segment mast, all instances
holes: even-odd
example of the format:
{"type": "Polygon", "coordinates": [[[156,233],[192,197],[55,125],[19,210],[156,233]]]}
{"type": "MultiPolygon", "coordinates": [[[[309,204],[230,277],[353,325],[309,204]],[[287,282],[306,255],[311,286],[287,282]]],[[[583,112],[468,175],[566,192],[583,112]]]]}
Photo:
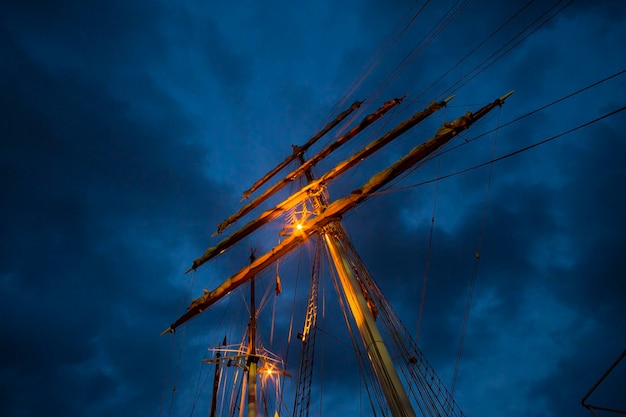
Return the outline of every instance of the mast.
{"type": "MultiPolygon", "coordinates": [[[[215,417],[216,415],[217,397],[219,388],[220,368],[220,363],[221,351],[218,347],[216,354],[216,359],[214,376],[212,396],[212,400],[210,413],[210,417],[215,417]]],[[[226,337],[225,335],[221,346],[226,346],[226,337]]]]}
{"type": "MultiPolygon", "coordinates": [[[[370,143],[364,148],[336,166],[318,179],[311,182],[274,207],[264,212],[257,218],[251,221],[228,237],[219,242],[216,246],[209,248],[198,258],[194,259],[192,265],[186,272],[190,272],[216,256],[224,252],[229,248],[259,228],[312,195],[319,194],[320,190],[332,181],[406,132],[446,105],[454,96],[440,102],[431,102],[429,106],[415,114],[379,138],[370,143]]],[[[460,132],[464,128],[457,128],[454,134],[460,132]]]]}
{"type": "MultiPolygon", "coordinates": [[[[250,311],[249,334],[249,341],[247,362],[248,376],[248,417],[256,417],[257,407],[257,399],[256,390],[258,357],[256,355],[256,330],[257,324],[256,319],[255,288],[255,281],[253,276],[250,282],[250,311]]],[[[255,260],[254,250],[251,250],[250,259],[251,265],[255,260]]]]}
{"type": "MultiPolygon", "coordinates": [[[[259,398],[264,398],[259,392],[257,383],[260,376],[275,375],[276,377],[285,376],[290,377],[291,375],[285,371],[281,360],[277,359],[275,355],[263,348],[257,333],[256,287],[254,277],[250,282],[250,315],[246,331],[247,337],[247,343],[242,343],[236,350],[226,349],[226,336],[221,346],[215,349],[215,357],[203,360],[203,362],[216,364],[214,377],[213,392],[213,399],[209,416],[215,417],[216,413],[217,396],[220,378],[220,367],[223,363],[228,367],[235,366],[242,370],[245,376],[241,386],[242,393],[239,406],[242,414],[245,407],[247,409],[247,417],[256,417],[258,410],[259,398]],[[233,352],[223,357],[222,352],[233,352]]],[[[256,260],[255,251],[251,249],[250,264],[256,260]]]]}
{"type": "Polygon", "coordinates": [[[330,252],[332,260],[338,274],[343,291],[362,338],[375,373],[393,417],[416,417],[415,413],[393,363],[370,310],[362,290],[355,276],[353,268],[347,258],[344,245],[338,235],[339,222],[329,224],[324,230],[323,235],[330,252]]]}
{"type": "Polygon", "coordinates": [[[255,220],[213,248],[209,248],[201,257],[194,260],[191,270],[223,252],[247,234],[269,221],[265,216],[277,215],[309,198],[317,202],[317,215],[298,224],[293,234],[266,253],[258,258],[251,254],[250,264],[226,280],[212,291],[204,290],[204,294],[192,302],[186,312],[161,334],[174,332],[176,328],[191,319],[247,281],[251,281],[251,307],[249,331],[250,344],[248,350],[246,367],[248,372],[248,417],[256,417],[256,369],[259,358],[254,347],[256,335],[256,316],[254,294],[254,277],[282,257],[296,248],[315,234],[319,234],[326,243],[339,278],[342,290],[367,352],[374,372],[393,417],[415,417],[415,412],[389,354],[359,281],[357,266],[351,260],[348,252],[352,246],[341,225],[341,217],[352,208],[369,198],[393,180],[439,149],[507,99],[513,91],[474,112],[470,111],[451,122],[444,123],[432,138],[415,147],[392,165],[371,177],[366,183],[346,196],[328,204],[323,196],[327,182],[357,163],[357,159],[370,155],[389,141],[407,131],[445,103],[433,103],[425,110],[416,114],[317,180],[313,179],[309,167],[300,156],[309,184],[280,204],[280,208],[267,211],[255,220]]]}
{"type": "MultiPolygon", "coordinates": [[[[261,272],[270,265],[296,248],[319,230],[342,216],[351,209],[368,198],[374,193],[451,140],[458,134],[467,129],[478,120],[494,108],[503,104],[505,99],[509,97],[513,91],[485,106],[474,113],[470,111],[453,121],[444,123],[432,138],[414,148],[388,168],[376,174],[364,185],[347,196],[330,203],[321,214],[303,223],[301,229],[236,273],[226,280],[212,291],[207,290],[189,305],[186,312],[175,321],[172,325],[162,332],[162,335],[172,332],[178,327],[200,313],[239,286],[247,282],[255,275],[261,272]]],[[[207,249],[201,257],[194,260],[192,266],[187,272],[196,268],[226,250],[234,242],[207,249]]],[[[325,184],[318,179],[293,195],[299,194],[305,189],[312,194],[317,194],[321,192],[320,188],[325,184]]],[[[255,230],[262,225],[255,225],[255,230]]]]}

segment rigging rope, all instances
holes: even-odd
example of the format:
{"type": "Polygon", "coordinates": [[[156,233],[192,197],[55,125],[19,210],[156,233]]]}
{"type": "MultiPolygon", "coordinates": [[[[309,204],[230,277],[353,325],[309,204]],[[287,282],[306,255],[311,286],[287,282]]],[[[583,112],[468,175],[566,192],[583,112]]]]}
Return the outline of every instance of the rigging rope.
{"type": "Polygon", "coordinates": [[[443,383],[428,362],[411,336],[398,317],[378,286],[369,273],[363,261],[359,256],[350,240],[344,235],[344,242],[346,246],[346,252],[366,287],[368,292],[373,298],[379,312],[377,321],[381,332],[386,332],[383,339],[390,341],[388,345],[389,351],[399,372],[403,375],[410,394],[424,416],[440,417],[444,415],[463,416],[463,413],[451,397],[443,383]]]}
{"type": "MultiPolygon", "coordinates": [[[[457,0],[445,13],[403,60],[398,64],[393,72],[382,81],[366,101],[372,102],[381,92],[395,81],[398,77],[452,22],[468,4],[470,0],[457,0]]],[[[476,77],[515,48],[522,42],[569,6],[571,1],[566,4],[543,22],[539,21],[564,0],[559,0],[546,11],[478,65],[451,85],[444,91],[452,91],[461,87],[476,77]],[[524,36],[520,36],[534,25],[538,25],[524,36]]],[[[371,73],[381,60],[387,53],[389,49],[393,48],[430,2],[426,1],[413,15],[410,19],[406,19],[417,6],[418,1],[408,10],[403,18],[390,33],[360,72],[360,74],[343,95],[336,108],[344,104],[348,99],[371,73]]],[[[518,10],[501,25],[455,64],[442,76],[434,82],[414,99],[412,99],[410,104],[416,101],[451,71],[472,55],[485,43],[499,32],[526,9],[535,0],[529,0],[523,7],[518,10]]],[[[342,129],[346,129],[364,109],[364,106],[351,115],[349,123],[343,125],[342,129]]]]}
{"type": "MultiPolygon", "coordinates": [[[[201,392],[203,392],[204,387],[208,378],[209,374],[208,372],[204,374],[204,379],[201,384],[201,379],[203,374],[202,371],[202,362],[200,362],[200,369],[198,373],[198,378],[196,382],[195,392],[194,394],[191,411],[190,412],[190,416],[192,417],[194,413],[197,403],[200,397],[201,392]]],[[[206,350],[203,359],[207,359],[208,350],[206,350]]]]}
{"type": "MultiPolygon", "coordinates": [[[[354,93],[358,88],[370,75],[383,58],[396,44],[426,7],[431,0],[426,0],[422,6],[415,13],[404,26],[400,31],[401,32],[392,39],[393,34],[402,23],[402,20],[400,21],[379,47],[377,50],[361,70],[351,85],[348,87],[347,92],[342,96],[346,97],[336,107],[338,108],[346,102],[354,93]]],[[[379,87],[376,91],[367,98],[372,101],[375,97],[378,97],[383,88],[379,87]]],[[[417,0],[405,14],[404,19],[409,15],[412,9],[418,4],[417,0]]]]}
{"type": "Polygon", "coordinates": [[[182,355],[187,325],[183,325],[183,331],[181,337],[179,354],[177,359],[176,366],[175,374],[172,388],[171,392],[170,403],[168,412],[168,416],[171,416],[174,402],[174,395],[176,391],[176,386],[178,379],[179,374],[182,355]]]}
{"type": "Polygon", "coordinates": [[[166,400],[166,394],[168,383],[168,378],[167,374],[169,373],[169,369],[171,365],[172,360],[175,337],[171,338],[170,348],[166,365],[166,374],[164,378],[163,385],[161,403],[159,413],[159,417],[162,417],[164,405],[166,400]]]}
{"type": "MultiPolygon", "coordinates": [[[[437,178],[433,180],[419,184],[408,187],[402,187],[401,189],[404,189],[421,185],[431,182],[436,181],[436,185],[440,179],[444,179],[454,175],[458,175],[464,172],[484,166],[490,163],[493,170],[493,164],[498,161],[514,155],[521,152],[528,150],[534,147],[547,142],[555,139],[566,134],[568,134],[576,130],[601,120],[612,115],[623,111],[626,107],[622,107],[622,108],[615,111],[602,117],[577,127],[568,131],[547,139],[538,143],[532,145],[499,158],[495,159],[493,154],[491,160],[484,163],[457,173],[451,174],[443,177],[439,177],[439,169],[438,171],[437,178]]],[[[417,13],[407,25],[398,37],[389,47],[393,46],[397,40],[404,32],[413,22],[417,16],[417,13]]],[[[362,79],[359,83],[350,93],[351,95],[354,91],[371,72],[374,68],[371,68],[362,79]]],[[[529,113],[515,120],[503,125],[498,127],[505,126],[524,117],[528,117],[531,113],[529,113]]],[[[460,85],[463,85],[475,77],[487,68],[486,67],[472,77],[460,85]]],[[[179,354],[178,362],[178,366],[177,368],[175,380],[178,378],[178,368],[180,365],[180,360],[181,358],[179,354]]],[[[509,49],[506,53],[499,56],[496,60],[489,64],[489,66],[491,65],[511,50],[509,49]]],[[[170,355],[170,360],[173,352],[174,337],[172,339],[172,343],[170,355]]],[[[404,64],[403,62],[403,67],[400,72],[404,70],[408,65],[408,63],[404,64]]],[[[568,97],[565,97],[549,105],[555,104],[559,101],[563,100],[568,97]]],[[[431,225],[431,240],[432,238],[432,228],[434,223],[434,219],[431,225]]],[[[418,15],[428,2],[427,1],[422,8],[418,11],[418,15]]],[[[626,70],[612,76],[611,78],[622,73],[626,71],[626,70]]],[[[482,237],[482,228],[484,228],[484,222],[481,228],[481,239],[482,237]]],[[[374,64],[374,67],[377,65],[381,58],[374,64]]],[[[541,110],[543,107],[534,111],[533,113],[541,110]]],[[[173,398],[173,393],[175,389],[175,384],[172,393],[172,400],[173,398]]],[[[567,7],[571,2],[569,2],[563,7],[567,7]]],[[[420,321],[422,312],[420,306],[420,321]]],[[[418,336],[419,334],[419,319],[418,321],[418,336]]],[[[172,409],[171,411],[172,404],[170,404],[170,416],[172,409]]],[[[487,197],[486,196],[485,206],[486,210],[487,197]]],[[[427,271],[426,272],[424,277],[426,281],[427,271]]],[[[181,355],[182,353],[182,340],[181,342],[181,355]]],[[[434,206],[433,208],[433,220],[434,218],[434,206]]],[[[430,240],[429,242],[429,253],[430,251],[430,240]]],[[[540,28],[536,28],[532,33],[540,28]]],[[[293,309],[292,311],[292,321],[293,319],[293,309]]],[[[518,46],[519,42],[518,43],[513,46],[518,46]]],[[[400,189],[395,189],[394,191],[398,191],[400,189]]],[[[428,261],[426,269],[428,270],[428,261]]],[[[422,304],[423,302],[423,293],[422,295],[422,304]]],[[[414,56],[409,63],[415,58],[414,56]]],[[[490,171],[490,180],[491,178],[491,170],[490,171]]],[[[475,265],[477,265],[477,257],[475,265]]],[[[554,17],[555,16],[551,16],[550,19],[554,17]]],[[[394,79],[398,77],[395,75],[394,79]]],[[[184,337],[184,330],[183,332],[183,339],[184,337]]],[[[290,332],[290,339],[291,337],[291,330],[290,332]]],[[[546,22],[542,23],[543,26],[546,22]]],[[[425,287],[425,281],[424,283],[424,289],[425,287]]],[[[186,331],[186,325],[184,329],[186,331]]],[[[557,14],[560,13],[561,9],[557,14]]],[[[544,108],[549,106],[544,106],[544,108]]],[[[479,252],[477,250],[477,255],[479,252]]],[[[480,243],[479,244],[479,249],[480,247],[480,243]]],[[[529,35],[525,36],[528,37],[529,35]]],[[[495,148],[495,142],[494,145],[495,148]]],[[[295,294],[294,297],[295,300],[295,294]]],[[[456,375],[456,369],[455,372],[456,375]]],[[[591,87],[586,87],[589,88],[591,87]]],[[[487,193],[488,195],[488,190],[487,193]]],[[[483,219],[484,221],[484,216],[483,219]]]]}
{"type": "Polygon", "coordinates": [[[561,3],[565,0],[559,0],[549,8],[541,15],[519,32],[512,38],[471,70],[441,93],[438,97],[444,97],[452,92],[459,89],[473,79],[510,52],[538,30],[563,11],[567,7],[574,1],[571,0],[563,6],[552,15],[547,18],[542,22],[540,20],[546,16],[550,12],[560,3],[561,3]],[[515,42],[513,41],[539,22],[540,22],[535,28],[515,42]],[[511,48],[505,49],[509,44],[512,44],[511,48]],[[474,75],[470,76],[471,72],[476,72],[474,75]],[[479,68],[484,65],[482,69],[479,68]],[[486,63],[491,60],[491,62],[486,63]]]}
{"type": "MultiPolygon", "coordinates": [[[[170,400],[168,412],[168,416],[171,416],[174,400],[174,395],[176,391],[176,386],[178,379],[184,343],[184,339],[187,326],[185,325],[181,336],[179,353],[176,364],[173,384],[171,390],[170,400]]],[[[188,305],[188,297],[191,297],[196,274],[194,273],[189,276],[186,286],[186,290],[183,294],[182,301],[183,306],[188,305]]],[[[172,337],[166,368],[169,374],[176,337],[172,337]]],[[[166,374],[164,382],[161,405],[159,413],[159,417],[161,417],[163,412],[163,407],[166,400],[165,395],[168,383],[168,378],[166,374]]]]}
{"type": "MultiPolygon", "coordinates": [[[[438,185],[438,181],[435,181],[435,188],[433,198],[433,207],[431,219],[431,224],[427,251],[425,265],[424,277],[422,285],[421,297],[419,310],[418,317],[417,329],[416,334],[416,344],[418,343],[425,300],[426,287],[429,269],[431,253],[433,233],[435,221],[435,216],[437,199],[438,185]]],[[[441,160],[438,158],[437,177],[439,177],[440,173],[440,165],[441,160]]]]}
{"type": "MultiPolygon", "coordinates": [[[[417,4],[418,0],[407,11],[402,19],[397,23],[395,28],[391,32],[365,64],[351,83],[340,97],[343,97],[329,111],[318,127],[319,128],[323,125],[324,121],[328,121],[349,99],[356,91],[361,84],[366,80],[388,52],[400,39],[428,4],[431,0],[426,0],[422,6],[409,20],[394,38],[393,35],[403,23],[417,4]]],[[[341,135],[364,111],[364,106],[352,113],[348,120],[341,125],[340,129],[327,140],[327,142],[335,139],[341,135]]],[[[364,101],[373,102],[380,92],[380,88],[378,93],[372,94],[364,101]]]]}
{"type": "MultiPolygon", "coordinates": [[[[322,365],[320,368],[320,374],[319,393],[320,391],[319,400],[319,405],[320,415],[323,408],[323,397],[322,393],[324,392],[324,374],[325,370],[324,366],[325,360],[325,349],[326,333],[319,327],[315,330],[322,330],[321,351],[321,361],[322,365]]],[[[326,312],[326,301],[325,297],[326,295],[324,286],[321,287],[322,293],[322,328],[325,324],[326,312]]]]}
{"type": "MultiPolygon", "coordinates": [[[[472,138],[467,139],[455,146],[448,147],[444,149],[439,150],[439,156],[455,150],[494,132],[498,129],[501,129],[528,117],[543,110],[575,96],[599,85],[623,74],[626,73],[626,69],[624,69],[575,91],[544,105],[539,107],[512,120],[505,123],[501,124],[497,128],[491,129],[472,138]]],[[[434,179],[421,183],[409,186],[409,188],[426,184],[435,181],[434,179]]],[[[425,163],[438,156],[438,154],[434,154],[423,162],[425,163]]],[[[490,163],[488,160],[485,164],[470,168],[470,170],[484,166],[490,163]]],[[[397,189],[391,190],[393,191],[406,189],[406,187],[402,187],[397,189]]],[[[569,130],[563,134],[571,133],[569,130]]],[[[466,172],[467,171],[462,171],[457,174],[466,172]]],[[[381,191],[380,193],[385,193],[385,191],[381,191]]],[[[447,178],[450,176],[446,176],[443,178],[447,178]]]]}
{"type": "MultiPolygon", "coordinates": [[[[626,73],[626,68],[613,74],[562,97],[542,106],[520,116],[512,120],[501,125],[499,128],[502,128],[519,121],[523,119],[570,98],[599,85],[616,77],[626,73]]],[[[495,131],[495,128],[465,141],[468,143],[472,142],[495,131]]],[[[465,144],[461,144],[451,148],[444,152],[445,153],[451,151],[465,144]]]]}
{"type": "MultiPolygon", "coordinates": [[[[355,354],[361,379],[365,382],[365,386],[372,410],[376,416],[376,409],[373,402],[370,387],[374,391],[373,395],[377,400],[379,406],[382,410],[386,401],[382,393],[382,389],[380,384],[373,383],[375,380],[372,369],[369,363],[367,354],[362,351],[357,340],[353,326],[348,315],[349,308],[345,299],[344,293],[340,289],[341,286],[338,272],[331,268],[331,272],[332,280],[339,304],[352,344],[352,348],[355,354]]],[[[328,262],[332,263],[328,245],[325,245],[328,262]]]]}
{"type": "MultiPolygon", "coordinates": [[[[263,309],[265,308],[268,303],[269,297],[270,297],[270,293],[274,293],[274,287],[271,285],[265,285],[265,289],[256,309],[256,315],[258,316],[263,309]]],[[[260,277],[255,277],[256,282],[259,284],[263,284],[266,283],[257,278],[262,278],[260,277]]]]}
{"type": "MultiPolygon", "coordinates": [[[[483,209],[482,216],[473,269],[468,296],[465,309],[462,328],[460,337],[458,350],[451,384],[450,395],[452,396],[454,393],[460,361],[463,349],[464,342],[475,286],[478,273],[478,269],[481,253],[481,249],[485,226],[490,189],[492,180],[494,163],[492,162],[490,166],[483,209]]],[[[493,143],[491,159],[493,161],[495,157],[496,146],[497,142],[498,130],[496,130],[493,143]]],[[[501,114],[501,107],[498,116],[498,127],[501,114]]]]}
{"type": "Polygon", "coordinates": [[[530,0],[516,12],[511,16],[501,25],[494,31],[490,34],[462,58],[458,61],[444,73],[436,80],[432,83],[424,90],[420,94],[418,98],[423,96],[427,92],[444,78],[464,61],[476,52],[482,46],[516,18],[520,14],[536,0],[530,0]]]}
{"type": "MultiPolygon", "coordinates": [[[[457,145],[438,150],[435,154],[425,159],[422,163],[417,165],[411,172],[440,155],[448,153],[477,140],[487,135],[524,119],[530,116],[555,105],[593,88],[610,80],[626,73],[626,69],[623,69],[555,100],[528,112],[506,123],[500,124],[498,128],[491,129],[472,138],[466,139],[457,145]]],[[[387,187],[384,189],[372,194],[373,197],[393,192],[401,191],[420,186],[444,179],[463,174],[469,171],[483,167],[493,162],[497,162],[501,160],[523,152],[561,137],[600,121],[606,118],[614,115],[624,110],[624,106],[590,121],[551,137],[526,147],[502,156],[492,161],[488,161],[456,172],[422,182],[401,187],[393,188],[387,187]]],[[[409,175],[407,173],[403,178],[409,175]]],[[[364,204],[368,204],[367,200],[364,204]]]]}
{"type": "Polygon", "coordinates": [[[434,26],[429,31],[415,47],[410,51],[396,68],[379,86],[375,92],[376,97],[386,88],[390,86],[399,76],[434,40],[454,19],[463,9],[469,2],[469,0],[463,0],[463,3],[459,4],[462,0],[457,0],[456,4],[452,5],[434,26]]]}
{"type": "Polygon", "coordinates": [[[527,151],[534,148],[552,141],[598,122],[626,110],[626,105],[575,127],[525,147],[491,160],[439,177],[439,178],[427,180],[422,182],[398,188],[385,190],[374,193],[371,195],[378,195],[392,192],[396,192],[420,186],[444,179],[447,179],[483,167],[492,163],[497,162],[527,151]]]}

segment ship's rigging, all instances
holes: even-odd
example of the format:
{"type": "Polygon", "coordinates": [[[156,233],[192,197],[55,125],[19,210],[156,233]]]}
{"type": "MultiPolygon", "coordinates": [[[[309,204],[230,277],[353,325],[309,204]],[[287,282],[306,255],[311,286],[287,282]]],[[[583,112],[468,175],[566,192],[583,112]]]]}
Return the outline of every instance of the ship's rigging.
{"type": "MultiPolygon", "coordinates": [[[[388,303],[355,250],[341,223],[342,216],[407,171],[416,167],[425,159],[498,106],[503,104],[511,92],[473,112],[469,111],[452,121],[444,123],[429,140],[415,147],[390,166],[371,177],[367,182],[344,197],[331,202],[326,193],[328,183],[403,134],[448,103],[451,98],[438,103],[432,103],[317,179],[312,176],[312,166],[379,118],[392,107],[400,103],[402,99],[394,99],[366,118],[358,125],[307,161],[295,146],[294,154],[302,165],[219,226],[220,232],[253,209],[262,201],[296,178],[304,176],[308,184],[225,239],[196,259],[188,272],[196,269],[211,259],[223,253],[243,238],[275,218],[298,207],[305,208],[310,214],[296,219],[291,234],[269,251],[259,257],[251,256],[250,263],[212,290],[204,290],[202,295],[191,302],[185,313],[162,333],[172,332],[245,283],[251,282],[250,321],[248,327],[248,342],[243,344],[245,352],[222,356],[209,360],[216,365],[234,363],[246,372],[247,377],[242,382],[242,392],[247,391],[247,416],[254,417],[257,413],[256,386],[259,360],[273,369],[280,369],[270,360],[257,352],[255,290],[253,278],[309,239],[316,238],[316,259],[322,247],[327,251],[334,266],[336,287],[345,311],[349,311],[348,327],[352,322],[360,335],[361,367],[367,369],[372,409],[387,410],[393,416],[415,417],[417,409],[423,415],[463,415],[460,410],[388,303]]],[[[313,352],[309,350],[316,337],[308,337],[315,326],[318,267],[314,266],[305,324],[300,336],[303,346],[297,393],[293,411],[293,415],[306,416],[310,399],[311,366],[308,362],[313,360],[313,352]]],[[[274,169],[251,188],[258,188],[278,170],[274,169]]],[[[244,410],[242,393],[240,411],[244,410]]],[[[350,108],[335,119],[341,119],[350,108]]]]}
{"type": "MultiPolygon", "coordinates": [[[[365,102],[357,101],[302,146],[293,146],[292,154],[243,193],[244,200],[249,198],[276,174],[295,161],[301,163],[298,167],[218,225],[216,234],[220,234],[272,197],[281,189],[304,177],[307,183],[284,200],[268,209],[195,259],[187,272],[195,271],[207,262],[223,253],[270,222],[283,216],[292,224],[280,243],[220,284],[194,300],[187,309],[164,333],[172,332],[200,314],[233,291],[247,283],[253,284],[255,277],[309,240],[316,242],[305,321],[298,337],[303,347],[296,380],[297,387],[292,409],[277,400],[276,413],[307,416],[311,400],[311,386],[317,326],[319,279],[319,261],[325,250],[336,266],[334,284],[343,307],[352,313],[353,319],[346,318],[347,326],[357,326],[362,340],[352,339],[364,374],[369,383],[366,387],[372,408],[384,415],[402,416],[423,415],[463,415],[452,396],[428,363],[414,340],[403,326],[358,255],[342,226],[341,219],[350,210],[378,193],[395,180],[419,166],[427,158],[494,108],[503,104],[508,94],[474,112],[470,111],[441,127],[430,140],[414,148],[404,157],[346,196],[333,201],[326,195],[328,184],[446,105],[452,97],[431,104],[371,143],[318,178],[313,177],[311,170],[319,161],[373,124],[401,102],[403,98],[392,99],[312,157],[305,159],[305,153],[323,136],[341,123],[365,102]],[[391,340],[386,345],[382,340],[391,340]]],[[[232,392],[239,405],[223,415],[244,414],[244,391],[248,391],[248,404],[257,402],[251,400],[258,359],[263,358],[274,370],[283,368],[284,364],[265,350],[260,354],[255,350],[262,344],[250,330],[246,340],[229,352],[223,345],[214,350],[215,357],[206,361],[215,365],[216,382],[222,369],[234,364],[247,375],[232,392]]],[[[491,65],[566,7],[569,3],[556,2],[545,14],[476,68],[437,97],[445,97],[491,65]]],[[[254,302],[250,302],[251,316],[249,330],[253,328],[254,302]]],[[[461,9],[456,9],[442,24],[447,25],[461,9]]],[[[261,414],[272,415],[266,406],[261,414]]],[[[247,415],[252,416],[257,413],[248,408],[247,415]]],[[[412,60],[422,49],[415,49],[412,60]]],[[[493,156],[486,164],[499,160],[493,156]]],[[[417,97],[427,92],[440,78],[417,97]]],[[[218,390],[216,385],[214,391],[216,399],[218,390]]],[[[517,12],[522,12],[532,1],[517,12]]],[[[279,392],[278,384],[273,388],[279,392]]]]}
{"type": "MultiPolygon", "coordinates": [[[[370,197],[379,194],[384,185],[402,174],[419,166],[426,150],[443,140],[450,139],[466,129],[481,116],[503,103],[508,94],[473,113],[469,112],[450,123],[445,123],[429,141],[416,147],[389,168],[372,177],[367,183],[347,196],[331,203],[327,199],[324,179],[334,179],[340,167],[348,166],[362,156],[362,150],[317,179],[312,177],[310,170],[303,172],[308,182],[275,208],[268,210],[195,260],[190,270],[194,270],[210,259],[230,248],[243,237],[242,233],[249,234],[251,225],[256,229],[282,214],[291,222],[285,241],[241,270],[212,291],[205,290],[203,295],[192,302],[187,311],[163,333],[171,332],[256,275],[309,238],[317,236],[319,231],[336,237],[339,243],[345,245],[340,258],[351,259],[344,268],[344,273],[353,269],[356,290],[363,295],[365,301],[363,309],[378,317],[378,323],[386,331],[385,338],[395,341],[392,345],[394,361],[401,357],[398,368],[402,381],[408,381],[410,400],[422,415],[462,415],[452,396],[430,366],[412,338],[400,322],[369,274],[336,220],[356,205],[370,197]],[[322,188],[314,189],[313,184],[322,188]]],[[[311,402],[311,378],[313,366],[315,335],[318,328],[315,324],[317,307],[309,302],[304,326],[300,336],[303,346],[303,354],[297,379],[297,392],[293,408],[287,407],[282,399],[276,399],[284,414],[306,416],[311,402]]],[[[580,129],[623,111],[625,106],[567,131],[521,149],[490,160],[490,164],[556,139],[572,131],[580,129]]],[[[385,410],[387,406],[386,396],[380,387],[373,383],[366,386],[372,407],[385,410]]],[[[551,105],[626,72],[624,70],[547,105],[551,105]]],[[[317,298],[317,275],[315,267],[311,279],[310,301],[317,298]]],[[[242,358],[246,357],[248,343],[243,343],[232,349],[242,358]]],[[[362,370],[367,367],[367,353],[363,351],[359,358],[362,370]]],[[[364,378],[371,382],[377,379],[376,373],[364,371],[364,378]]],[[[397,130],[399,126],[366,146],[365,150],[397,130]]],[[[283,363],[267,354],[268,364],[273,360],[278,370],[283,363]]],[[[238,407],[230,409],[230,416],[244,408],[241,402],[238,407]]],[[[232,389],[232,400],[244,398],[234,394],[239,389],[232,389]]],[[[480,136],[463,140],[462,145],[474,140],[480,136]]],[[[356,341],[352,338],[355,353],[359,351],[356,341]]],[[[335,275],[335,287],[340,288],[339,279],[335,275]]],[[[297,158],[303,165],[303,154],[298,154],[297,158]]],[[[227,348],[221,347],[214,352],[225,352],[227,348]]],[[[453,173],[437,178],[442,179],[459,173],[453,173]]],[[[279,392],[278,385],[274,385],[275,393],[279,392]]],[[[277,276],[276,289],[281,284],[277,276]]],[[[348,309],[345,298],[341,303],[348,309]]],[[[322,239],[315,239],[317,247],[322,239]]],[[[222,387],[222,401],[226,390],[222,387]]],[[[241,369],[250,369],[243,365],[241,369]]]]}

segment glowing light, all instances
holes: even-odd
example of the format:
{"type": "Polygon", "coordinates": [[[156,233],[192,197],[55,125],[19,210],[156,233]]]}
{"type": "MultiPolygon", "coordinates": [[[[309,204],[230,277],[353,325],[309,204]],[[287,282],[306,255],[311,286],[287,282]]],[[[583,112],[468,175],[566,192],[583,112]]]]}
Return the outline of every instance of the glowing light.
{"type": "Polygon", "coordinates": [[[302,230],[303,227],[301,223],[298,223],[296,227],[298,230],[302,230]]]}

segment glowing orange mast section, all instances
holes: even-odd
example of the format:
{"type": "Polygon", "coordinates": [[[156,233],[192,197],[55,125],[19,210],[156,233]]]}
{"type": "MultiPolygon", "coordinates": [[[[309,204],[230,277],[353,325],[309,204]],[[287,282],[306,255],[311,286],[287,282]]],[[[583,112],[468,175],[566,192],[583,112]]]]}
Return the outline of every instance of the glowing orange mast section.
{"type": "MultiPolygon", "coordinates": [[[[297,178],[301,176],[314,165],[330,154],[380,118],[392,108],[401,103],[402,99],[396,98],[386,103],[373,113],[367,116],[356,126],[333,142],[289,174],[282,180],[278,182],[245,206],[239,211],[222,222],[218,226],[217,233],[220,233],[230,225],[257,207],[271,196],[289,184],[297,178]]],[[[249,194],[243,196],[249,196],[249,194]]]]}
{"type": "Polygon", "coordinates": [[[193,265],[185,273],[196,269],[207,261],[220,254],[262,226],[313,195],[317,195],[329,183],[406,132],[446,105],[454,97],[451,97],[439,103],[433,102],[426,108],[407,119],[381,137],[373,141],[364,148],[336,166],[318,179],[311,182],[274,207],[264,212],[228,237],[219,242],[216,246],[207,249],[203,255],[193,261],[193,265]]]}

